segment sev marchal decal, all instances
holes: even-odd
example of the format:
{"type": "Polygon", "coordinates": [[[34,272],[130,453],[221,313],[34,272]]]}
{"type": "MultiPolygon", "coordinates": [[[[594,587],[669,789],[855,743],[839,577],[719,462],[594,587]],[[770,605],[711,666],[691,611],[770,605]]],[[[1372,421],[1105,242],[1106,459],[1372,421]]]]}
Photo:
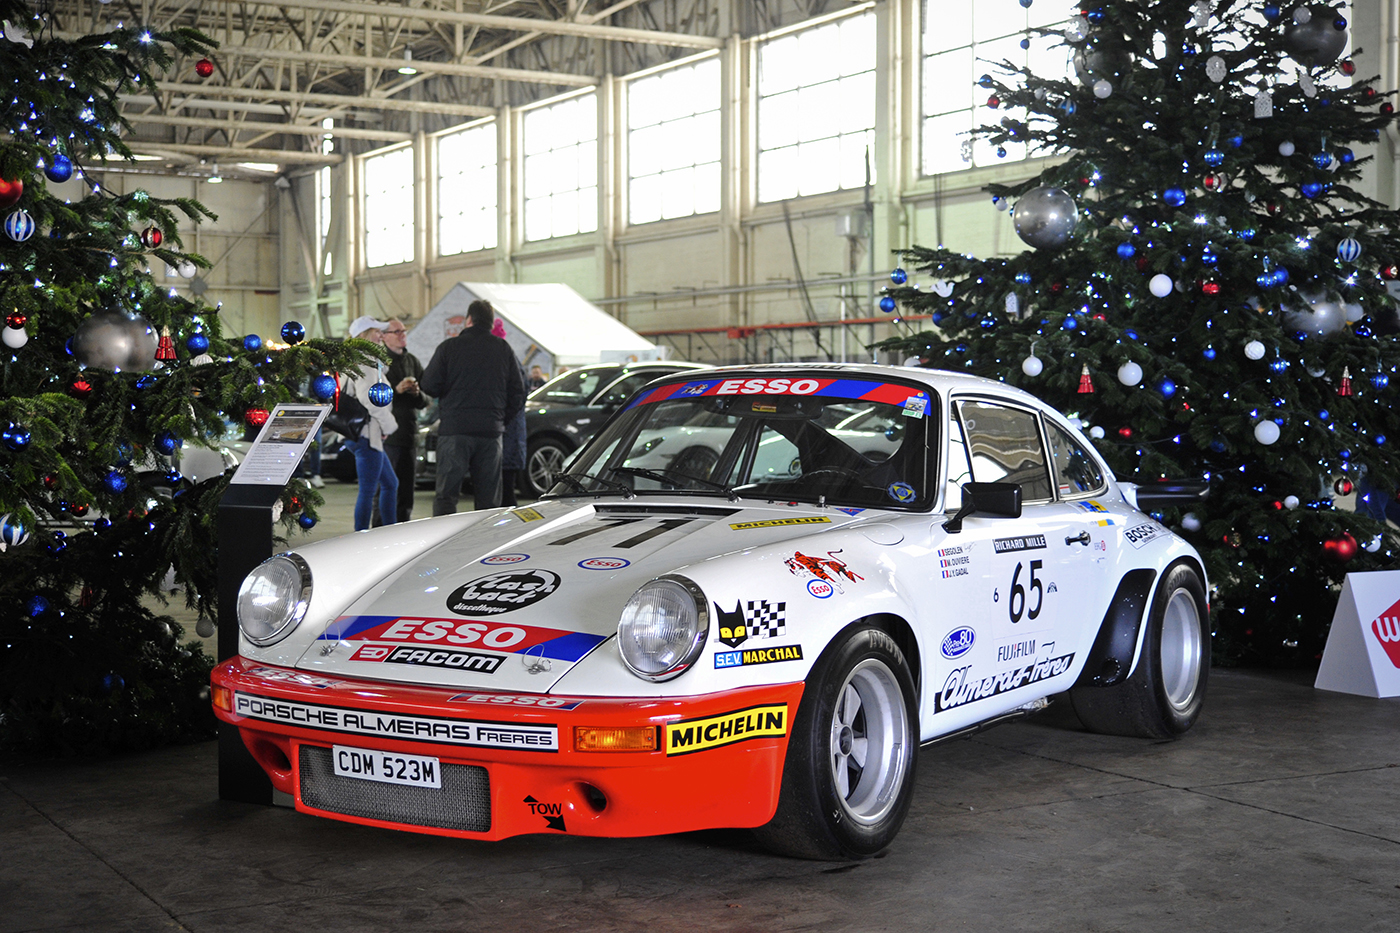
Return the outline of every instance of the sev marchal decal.
{"type": "Polygon", "coordinates": [[[758,706],[713,716],[670,723],[666,726],[666,756],[673,756],[707,750],[753,739],[786,736],[788,724],[787,706],[783,704],[758,706]]]}
{"type": "Polygon", "coordinates": [[[823,516],[810,516],[806,517],[799,517],[732,523],[728,526],[733,530],[744,530],[771,527],[830,523],[830,518],[823,516]]]}
{"type": "Polygon", "coordinates": [[[723,652],[717,652],[714,656],[714,668],[719,669],[794,660],[803,660],[802,648],[799,644],[786,646],[723,652]]]}
{"type": "Polygon", "coordinates": [[[969,677],[971,666],[954,669],[948,676],[943,687],[935,697],[935,712],[947,711],[975,701],[986,699],[1060,675],[1069,670],[1074,658],[1074,653],[1058,657],[1035,660],[1025,665],[978,679],[969,677]]]}

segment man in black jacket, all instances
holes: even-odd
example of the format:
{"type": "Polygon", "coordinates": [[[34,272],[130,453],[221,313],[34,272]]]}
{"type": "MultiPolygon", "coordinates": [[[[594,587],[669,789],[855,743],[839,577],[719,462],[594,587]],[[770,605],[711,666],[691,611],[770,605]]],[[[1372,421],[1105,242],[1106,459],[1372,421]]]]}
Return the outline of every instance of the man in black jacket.
{"type": "Polygon", "coordinates": [[[490,334],[495,315],[489,301],[475,300],[468,308],[467,323],[462,333],[439,344],[420,381],[421,390],[439,401],[440,418],[434,516],[454,513],[468,468],[473,481],[476,510],[498,507],[501,494],[502,435],[505,421],[523,408],[525,393],[518,363],[507,341],[490,334]]]}
{"type": "Polygon", "coordinates": [[[407,349],[407,330],[400,319],[391,319],[383,334],[384,345],[391,351],[393,359],[386,373],[386,382],[394,388],[392,410],[398,428],[384,440],[385,452],[393,466],[399,483],[397,502],[399,523],[410,520],[414,497],[416,465],[417,411],[427,407],[428,400],[420,389],[420,382],[424,372],[422,363],[407,349]]]}

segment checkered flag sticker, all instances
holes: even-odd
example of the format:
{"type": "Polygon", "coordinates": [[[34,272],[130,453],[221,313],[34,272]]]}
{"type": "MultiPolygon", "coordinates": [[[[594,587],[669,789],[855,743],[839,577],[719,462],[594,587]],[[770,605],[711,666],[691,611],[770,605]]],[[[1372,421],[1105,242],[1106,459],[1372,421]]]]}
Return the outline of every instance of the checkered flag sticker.
{"type": "Polygon", "coordinates": [[[785,635],[786,601],[781,601],[773,604],[765,600],[749,600],[746,605],[745,622],[748,634],[756,638],[771,638],[785,635]]]}

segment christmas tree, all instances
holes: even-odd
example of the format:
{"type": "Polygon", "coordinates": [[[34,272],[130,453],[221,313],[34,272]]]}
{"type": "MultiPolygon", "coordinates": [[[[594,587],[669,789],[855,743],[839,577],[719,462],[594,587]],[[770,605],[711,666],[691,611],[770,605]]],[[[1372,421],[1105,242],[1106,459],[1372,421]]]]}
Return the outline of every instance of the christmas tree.
{"type": "MultiPolygon", "coordinates": [[[[146,746],[196,735],[213,727],[206,698],[210,657],[182,642],[180,626],[146,607],[170,572],[199,612],[213,618],[216,594],[215,514],[229,474],[194,483],[178,474],[170,457],[183,445],[213,446],[233,422],[255,426],[307,380],[323,399],[335,392],[334,372],[356,367],[373,348],[365,342],[304,341],[300,324],[286,323],[278,346],[253,335],[225,338],[216,310],[155,284],[147,264],[208,266],[202,257],[182,252],[178,223],[216,219],[192,200],[163,201],[140,191],[114,197],[97,182],[103,167],[131,159],[117,95],[154,92],[154,75],[211,53],[213,43],[195,31],[154,32],[133,21],[102,35],[63,39],[60,24],[14,0],[0,0],[0,89],[0,314],[4,314],[0,411],[0,748],[83,751],[146,746]],[[49,189],[72,179],[82,180],[82,197],[61,199],[49,189]]],[[[284,491],[282,526],[287,533],[313,525],[320,496],[300,481],[284,491]]]]}
{"type": "Polygon", "coordinates": [[[1063,157],[1033,179],[988,189],[997,208],[1012,206],[1015,230],[1032,249],[1008,258],[977,259],[937,247],[905,250],[903,263],[932,280],[930,290],[897,268],[883,308],[928,316],[935,327],[885,342],[933,367],[971,372],[1020,386],[1078,417],[1120,477],[1145,483],[1164,478],[1209,479],[1209,497],[1159,515],[1203,552],[1211,582],[1216,658],[1229,663],[1300,665],[1319,657],[1345,573],[1393,567],[1397,543],[1382,521],[1338,507],[1334,497],[1360,490],[1380,507],[1395,496],[1400,423],[1389,384],[1399,360],[1394,302],[1386,287],[1400,275],[1400,214],[1356,191],[1369,150],[1394,119],[1393,106],[1345,55],[1349,25],[1337,6],[1229,0],[1105,0],[1087,5],[1062,28],[1025,39],[1067,45],[1075,74],[1048,78],[1004,62],[979,79],[994,119],[974,132],[997,147],[1026,143],[1032,153],[1063,157]]]}

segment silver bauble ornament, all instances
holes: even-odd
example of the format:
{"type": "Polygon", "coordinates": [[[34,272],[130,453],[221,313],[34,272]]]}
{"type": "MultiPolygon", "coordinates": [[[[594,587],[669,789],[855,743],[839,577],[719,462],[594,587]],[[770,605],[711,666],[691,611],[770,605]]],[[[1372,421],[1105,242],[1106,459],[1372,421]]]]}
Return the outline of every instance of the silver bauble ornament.
{"type": "Polygon", "coordinates": [[[0,333],[0,339],[3,339],[4,346],[14,349],[18,349],[22,347],[27,343],[28,339],[27,331],[23,328],[15,328],[5,327],[0,333]]]}
{"type": "Polygon", "coordinates": [[[1142,381],[1143,375],[1143,371],[1140,365],[1132,361],[1128,361],[1118,368],[1117,375],[1118,381],[1125,386],[1131,387],[1137,385],[1142,381]]]}
{"type": "Polygon", "coordinates": [[[1244,352],[1247,358],[1256,361],[1262,359],[1266,351],[1264,344],[1256,340],[1251,340],[1244,346],[1244,352]]]}
{"type": "Polygon", "coordinates": [[[1299,297],[1308,303],[1308,310],[1287,306],[1283,307],[1283,321],[1288,328],[1305,333],[1311,336],[1324,337],[1344,332],[1347,318],[1346,311],[1338,297],[1334,294],[1323,292],[1300,293],[1299,297]]]}
{"type": "Polygon", "coordinates": [[[1025,358],[1021,365],[1022,370],[1027,376],[1036,377],[1042,373],[1043,369],[1043,362],[1037,357],[1032,355],[1025,358]]]}
{"type": "Polygon", "coordinates": [[[158,341],[155,330],[145,318],[127,311],[102,311],[93,314],[81,323],[71,341],[73,352],[80,364],[90,368],[115,371],[141,371],[153,368],[158,341]]]}
{"type": "Polygon", "coordinates": [[[1087,18],[1081,15],[1075,15],[1067,22],[1064,34],[1066,40],[1071,43],[1077,43],[1083,41],[1089,34],[1089,24],[1087,18]]]}
{"type": "Polygon", "coordinates": [[[1162,298],[1167,296],[1172,292],[1174,284],[1169,276],[1162,273],[1158,273],[1149,280],[1149,290],[1155,297],[1162,298]]]}
{"type": "Polygon", "coordinates": [[[196,634],[203,638],[208,638],[214,635],[216,630],[216,626],[213,620],[206,616],[201,616],[196,623],[196,634]]]}
{"type": "Polygon", "coordinates": [[[1254,436],[1259,443],[1266,446],[1270,446],[1278,441],[1281,433],[1279,426],[1274,422],[1270,420],[1263,420],[1256,424],[1254,430],[1254,436]]]}
{"type": "Polygon", "coordinates": [[[1346,28],[1338,29],[1333,21],[1338,17],[1332,9],[1318,6],[1304,22],[1299,22],[1297,14],[1307,8],[1295,10],[1295,22],[1285,28],[1283,36],[1285,46],[1292,56],[1316,67],[1329,64],[1334,61],[1346,47],[1348,35],[1346,28]]]}
{"type": "Polygon", "coordinates": [[[1299,506],[1300,502],[1299,497],[1290,494],[1289,496],[1285,497],[1283,501],[1285,508],[1290,510],[1295,509],[1299,506]]]}
{"type": "Polygon", "coordinates": [[[1113,89],[1113,84],[1106,79],[1098,79],[1092,86],[1092,91],[1096,98],[1101,99],[1106,99],[1111,96],[1113,89]]]}
{"type": "Polygon", "coordinates": [[[1185,530],[1194,532],[1200,530],[1201,526],[1201,522],[1198,516],[1193,513],[1186,513],[1183,517],[1181,522],[1182,526],[1185,530]]]}
{"type": "Polygon", "coordinates": [[[1031,246],[1040,249],[1059,249],[1068,241],[1078,222],[1077,207],[1073,198],[1062,189],[1046,186],[1040,186],[1029,191],[1018,199],[1015,206],[1013,219],[1015,230],[1022,240],[1031,246]]]}
{"type": "Polygon", "coordinates": [[[1127,53],[1120,51],[1111,51],[1100,49],[1085,49],[1076,51],[1071,59],[1077,76],[1083,85],[1091,87],[1099,80],[1119,78],[1131,70],[1132,60],[1127,53]]]}

